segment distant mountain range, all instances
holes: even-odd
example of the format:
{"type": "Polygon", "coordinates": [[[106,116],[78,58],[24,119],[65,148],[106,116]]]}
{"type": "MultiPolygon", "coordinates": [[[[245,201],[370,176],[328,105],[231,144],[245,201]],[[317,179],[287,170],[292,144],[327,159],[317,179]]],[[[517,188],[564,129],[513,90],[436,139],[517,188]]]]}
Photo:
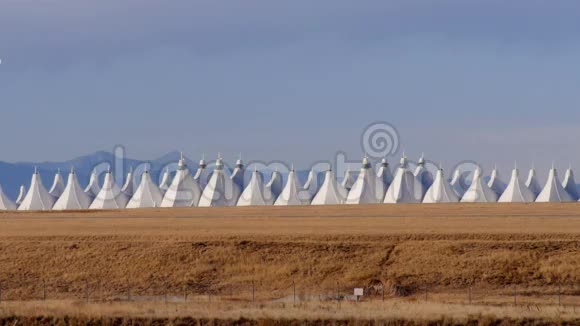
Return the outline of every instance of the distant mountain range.
{"type": "MultiPolygon", "coordinates": [[[[156,159],[149,161],[138,160],[129,158],[125,158],[122,162],[122,177],[116,174],[115,157],[112,152],[102,151],[97,152],[62,162],[22,162],[12,163],[0,162],[0,184],[5,192],[10,198],[15,199],[18,195],[20,185],[24,185],[28,191],[33,171],[37,167],[45,186],[49,190],[53,182],[56,173],[59,169],[66,183],[70,169],[74,168],[80,183],[84,187],[88,182],[90,175],[95,168],[100,172],[101,182],[104,177],[104,173],[109,165],[115,174],[117,183],[121,184],[126,176],[130,168],[136,168],[141,167],[141,171],[135,171],[138,183],[145,163],[150,165],[149,169],[154,181],[160,180],[163,169],[171,164],[176,164],[181,156],[180,152],[174,151],[168,153],[156,159]]],[[[184,157],[193,174],[198,168],[198,161],[194,161],[186,157],[184,157]]],[[[304,182],[307,177],[308,171],[297,171],[299,178],[304,182]]],[[[252,171],[246,171],[246,179],[249,180],[249,175],[252,171]]],[[[235,162],[226,162],[232,164],[235,162]]],[[[269,173],[265,176],[269,177],[269,173]]]]}

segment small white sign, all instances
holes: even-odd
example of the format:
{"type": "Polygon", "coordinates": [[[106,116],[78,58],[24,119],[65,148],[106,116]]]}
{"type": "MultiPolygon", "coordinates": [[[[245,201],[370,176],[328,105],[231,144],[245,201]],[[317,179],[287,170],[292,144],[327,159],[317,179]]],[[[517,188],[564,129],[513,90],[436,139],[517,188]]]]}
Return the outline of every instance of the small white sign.
{"type": "Polygon", "coordinates": [[[355,288],[354,291],[354,295],[357,296],[363,296],[364,294],[364,289],[362,288],[355,288]]]}

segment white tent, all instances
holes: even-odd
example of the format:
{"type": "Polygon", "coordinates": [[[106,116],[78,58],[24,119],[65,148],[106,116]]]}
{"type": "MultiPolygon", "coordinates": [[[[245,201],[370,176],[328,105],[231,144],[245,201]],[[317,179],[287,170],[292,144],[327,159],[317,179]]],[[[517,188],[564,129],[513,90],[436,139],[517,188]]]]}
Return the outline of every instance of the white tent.
{"type": "Polygon", "coordinates": [[[341,185],[348,191],[350,191],[356,180],[355,174],[351,171],[350,166],[348,166],[346,171],[345,172],[341,185]]]}
{"type": "Polygon", "coordinates": [[[42,181],[37,169],[35,167],[35,170],[31,180],[31,184],[28,192],[22,202],[18,208],[19,211],[28,210],[50,210],[54,204],[54,197],[50,195],[42,183],[42,181]]]}
{"type": "Polygon", "coordinates": [[[49,191],[49,194],[58,199],[63,192],[65,187],[62,176],[59,168],[57,172],[55,175],[53,183],[49,191]]]}
{"type": "Polygon", "coordinates": [[[419,160],[416,168],[413,174],[419,182],[421,187],[420,198],[419,197],[419,193],[418,188],[414,190],[416,198],[420,201],[422,201],[426,191],[430,188],[434,181],[432,173],[425,168],[425,162],[423,154],[419,160]]]}
{"type": "Polygon", "coordinates": [[[490,176],[490,178],[487,184],[490,189],[492,190],[496,193],[497,197],[500,197],[503,192],[504,192],[506,188],[506,184],[501,180],[499,173],[496,167],[494,167],[490,176]]]}
{"type": "Polygon", "coordinates": [[[199,203],[199,207],[226,206],[235,206],[240,194],[240,188],[234,183],[232,179],[225,174],[223,160],[218,157],[215,168],[207,185],[203,191],[199,203]]]}
{"type": "Polygon", "coordinates": [[[460,170],[456,169],[453,175],[453,177],[450,183],[451,186],[458,198],[462,197],[466,191],[468,187],[467,188],[464,181],[462,178],[462,174],[460,170]]]}
{"type": "Polygon", "coordinates": [[[462,198],[461,197],[461,202],[470,203],[474,203],[497,202],[498,197],[496,193],[485,183],[482,177],[482,172],[480,168],[477,168],[474,172],[473,179],[470,186],[466,191],[462,198]]]}
{"type": "Polygon", "coordinates": [[[380,200],[379,201],[383,200],[389,187],[393,181],[394,178],[389,166],[389,164],[386,159],[383,158],[381,161],[381,165],[377,173],[377,177],[378,179],[376,192],[377,196],[380,200]]]}
{"type": "Polygon", "coordinates": [[[163,199],[163,195],[158,186],[154,183],[148,170],[146,170],[141,177],[141,181],[139,186],[136,190],[131,199],[127,204],[126,208],[146,208],[159,207],[163,199]]]}
{"type": "Polygon", "coordinates": [[[572,201],[572,199],[566,190],[562,186],[561,182],[559,180],[558,175],[556,170],[553,166],[549,172],[546,184],[536,199],[536,202],[567,202],[572,201]]]}
{"type": "Polygon", "coordinates": [[[362,165],[358,176],[355,182],[349,192],[347,197],[346,204],[363,204],[378,203],[379,201],[376,191],[377,178],[367,157],[365,157],[362,162],[362,165]]]}
{"type": "Polygon", "coordinates": [[[505,190],[497,202],[507,203],[505,202],[532,202],[535,200],[535,196],[525,185],[520,179],[518,168],[514,168],[512,172],[511,178],[505,190]]]}
{"type": "Polygon", "coordinates": [[[578,194],[577,186],[575,181],[574,174],[571,168],[571,167],[566,171],[564,180],[562,184],[563,187],[568,193],[572,199],[572,200],[577,201],[580,197],[578,194]]]}
{"type": "Polygon", "coordinates": [[[423,200],[423,203],[454,203],[459,201],[459,199],[452,187],[444,177],[443,169],[439,168],[437,172],[434,180],[431,186],[427,191],[423,200]]]}
{"type": "Polygon", "coordinates": [[[160,182],[159,186],[159,190],[164,194],[167,190],[169,187],[171,183],[170,176],[169,168],[167,166],[162,176],[161,182],[160,182]]]}
{"type": "Polygon", "coordinates": [[[26,189],[27,188],[23,185],[20,186],[19,194],[16,201],[16,204],[19,205],[21,204],[25,197],[27,192],[26,189]]]}
{"type": "Polygon", "coordinates": [[[198,205],[201,195],[201,189],[198,183],[193,178],[189,170],[183,157],[182,156],[178,164],[178,168],[172,182],[167,190],[161,203],[161,207],[189,207],[198,205]]]}
{"type": "Polygon", "coordinates": [[[91,209],[118,209],[125,208],[128,200],[128,197],[123,193],[119,187],[115,182],[112,174],[110,170],[106,174],[104,179],[103,186],[89,207],[91,209]]]}
{"type": "Polygon", "coordinates": [[[533,166],[530,170],[525,184],[528,189],[533,193],[535,198],[539,195],[542,190],[542,188],[539,183],[536,177],[536,172],[533,166]]]}
{"type": "Polygon", "coordinates": [[[304,186],[304,190],[308,193],[311,199],[315,196],[318,191],[319,188],[318,175],[312,168],[309,172],[307,180],[304,186]]]}
{"type": "Polygon", "coordinates": [[[332,170],[328,170],[325,174],[325,177],[322,185],[317,193],[312,200],[311,205],[330,205],[343,204],[347,198],[348,192],[343,186],[338,183],[332,170]]]}
{"type": "Polygon", "coordinates": [[[276,200],[274,205],[279,206],[302,205],[308,205],[310,202],[309,194],[305,191],[304,191],[299,182],[293,167],[288,175],[286,183],[280,195],[276,200]]]}
{"type": "Polygon", "coordinates": [[[236,161],[236,165],[232,173],[231,178],[233,182],[237,185],[239,189],[244,189],[245,185],[245,170],[242,159],[241,158],[236,161]]]}
{"type": "Polygon", "coordinates": [[[90,198],[83,190],[79,183],[73,168],[68,177],[67,184],[62,194],[53,207],[53,210],[73,210],[88,209],[90,203],[90,198]]]}
{"type": "Polygon", "coordinates": [[[383,202],[388,204],[401,203],[418,203],[420,202],[415,195],[415,187],[419,187],[421,186],[418,180],[408,168],[408,163],[406,158],[404,155],[401,159],[400,164],[395,173],[393,181],[387,191],[383,202]]]}
{"type": "Polygon", "coordinates": [[[0,187],[0,210],[16,210],[17,208],[17,204],[7,197],[3,190],[1,186],[0,187]]]}
{"type": "Polygon", "coordinates": [[[241,194],[236,206],[260,206],[271,205],[274,203],[272,199],[272,195],[265,192],[270,191],[265,188],[262,175],[258,170],[254,170],[252,174],[251,178],[247,186],[241,194]]]}
{"type": "Polygon", "coordinates": [[[201,190],[203,191],[207,185],[207,184],[209,180],[209,172],[207,168],[207,165],[203,156],[201,160],[200,160],[198,168],[194,176],[194,180],[197,182],[200,187],[201,190]]]}
{"type": "Polygon", "coordinates": [[[270,201],[271,199],[273,203],[276,199],[277,199],[282,191],[284,185],[283,180],[281,173],[277,170],[272,173],[272,174],[269,181],[266,185],[267,192],[266,193],[271,195],[270,201]]]}
{"type": "Polygon", "coordinates": [[[136,190],[137,186],[135,183],[134,173],[133,172],[133,168],[131,167],[128,173],[126,178],[125,183],[121,189],[121,191],[128,197],[126,198],[131,198],[136,190]]]}
{"type": "Polygon", "coordinates": [[[90,198],[94,199],[99,193],[101,189],[100,185],[99,187],[99,182],[98,175],[96,170],[93,170],[93,171],[90,176],[89,184],[87,186],[84,190],[84,191],[90,198]]]}

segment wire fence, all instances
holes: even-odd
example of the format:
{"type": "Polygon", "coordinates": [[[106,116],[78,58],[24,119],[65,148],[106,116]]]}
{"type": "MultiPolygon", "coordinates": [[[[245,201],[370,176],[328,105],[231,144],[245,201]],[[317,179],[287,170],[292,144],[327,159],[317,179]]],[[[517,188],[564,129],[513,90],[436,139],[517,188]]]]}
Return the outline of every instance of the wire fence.
{"type": "Polygon", "coordinates": [[[306,302],[335,302],[339,304],[344,301],[386,301],[396,299],[414,302],[426,302],[473,305],[525,305],[532,306],[553,305],[580,308],[580,286],[573,284],[563,284],[538,287],[540,286],[513,285],[497,288],[469,286],[464,287],[441,288],[426,286],[414,287],[412,291],[402,293],[395,288],[378,285],[364,287],[362,296],[354,295],[354,287],[338,284],[333,288],[312,288],[293,282],[284,287],[272,289],[263,284],[254,281],[250,282],[211,286],[200,284],[188,284],[180,286],[166,282],[152,282],[146,287],[133,285],[129,282],[75,281],[68,281],[56,279],[41,279],[27,282],[6,280],[0,280],[0,302],[19,301],[76,300],[88,303],[107,302],[128,302],[201,303],[224,302],[259,303],[275,302],[293,304],[300,304],[306,302]]]}

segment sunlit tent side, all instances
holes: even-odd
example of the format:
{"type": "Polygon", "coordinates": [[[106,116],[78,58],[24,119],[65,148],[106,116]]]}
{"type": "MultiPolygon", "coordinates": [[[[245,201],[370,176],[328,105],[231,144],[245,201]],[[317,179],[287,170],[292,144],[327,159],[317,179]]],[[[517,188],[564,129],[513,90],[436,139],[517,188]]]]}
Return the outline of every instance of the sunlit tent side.
{"type": "Polygon", "coordinates": [[[445,179],[443,169],[439,168],[437,172],[434,180],[431,186],[427,191],[423,200],[423,203],[451,203],[458,202],[459,199],[455,192],[452,188],[449,182],[445,179]]]}
{"type": "Polygon", "coordinates": [[[373,171],[372,166],[367,157],[362,160],[361,168],[358,176],[356,180],[348,194],[346,202],[348,204],[363,204],[378,203],[379,201],[377,197],[376,190],[376,185],[377,181],[376,176],[373,171]]]}
{"type": "Polygon", "coordinates": [[[400,163],[395,173],[393,181],[387,191],[383,202],[387,204],[406,203],[419,203],[419,201],[415,195],[415,187],[420,186],[419,182],[412,172],[409,170],[407,158],[403,156],[400,161],[400,163]]]}
{"type": "Polygon", "coordinates": [[[103,186],[89,207],[89,209],[121,209],[126,207],[128,201],[128,197],[122,192],[119,186],[115,183],[113,175],[109,169],[106,174],[104,179],[103,186]]]}
{"type": "Polygon", "coordinates": [[[346,189],[340,184],[336,181],[335,175],[331,169],[326,171],[323,183],[319,190],[312,200],[311,205],[330,205],[343,204],[347,197],[348,193],[346,189]]]}
{"type": "Polygon", "coordinates": [[[148,170],[145,170],[141,177],[141,181],[138,187],[130,200],[125,208],[145,208],[160,207],[161,203],[163,199],[163,195],[158,186],[154,183],[148,170]]]}
{"type": "Polygon", "coordinates": [[[31,184],[28,192],[22,202],[18,208],[18,210],[30,211],[31,210],[49,210],[53,207],[55,199],[52,195],[50,195],[46,189],[43,184],[39,173],[36,167],[31,179],[31,184]]]}
{"type": "Polygon", "coordinates": [[[468,203],[486,203],[497,202],[498,197],[496,193],[484,182],[481,169],[477,168],[474,172],[473,179],[470,186],[465,193],[461,199],[461,202],[468,203]]]}
{"type": "Polygon", "coordinates": [[[201,195],[201,189],[198,183],[193,179],[182,154],[182,156],[178,163],[178,168],[174,177],[169,187],[165,193],[160,207],[190,207],[198,205],[201,195]]]}
{"type": "Polygon", "coordinates": [[[563,187],[558,177],[558,173],[554,167],[552,167],[549,172],[549,174],[545,185],[540,193],[536,199],[536,202],[569,202],[573,200],[568,193],[563,187]]]}
{"type": "Polygon", "coordinates": [[[506,188],[501,196],[498,201],[502,203],[513,202],[533,202],[536,198],[534,194],[527,188],[520,178],[519,172],[517,168],[514,168],[509,182],[506,188]]]}
{"type": "Polygon", "coordinates": [[[90,197],[85,193],[83,189],[80,185],[76,176],[74,169],[71,169],[68,178],[66,186],[62,194],[53,206],[53,210],[75,210],[88,209],[91,203],[90,197]]]}
{"type": "Polygon", "coordinates": [[[224,164],[222,158],[218,157],[215,168],[206,187],[203,191],[199,203],[199,207],[228,206],[235,206],[240,194],[240,189],[224,171],[224,164]]]}

